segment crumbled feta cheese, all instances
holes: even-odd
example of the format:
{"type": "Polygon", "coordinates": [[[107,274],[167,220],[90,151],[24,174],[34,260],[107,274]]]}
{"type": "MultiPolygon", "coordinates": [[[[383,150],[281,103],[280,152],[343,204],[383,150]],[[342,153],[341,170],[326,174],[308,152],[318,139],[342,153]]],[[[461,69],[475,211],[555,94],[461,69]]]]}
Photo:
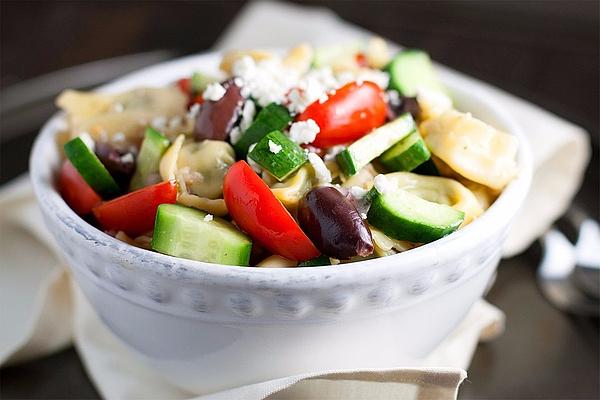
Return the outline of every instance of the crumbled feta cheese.
{"type": "Polygon", "coordinates": [[[151,124],[152,127],[160,131],[164,131],[166,127],[167,122],[167,118],[164,116],[157,116],[152,119],[151,124]]]}
{"type": "Polygon", "coordinates": [[[282,146],[277,144],[274,142],[270,140],[268,140],[269,151],[272,153],[277,154],[282,150],[282,146]]]}
{"type": "Polygon", "coordinates": [[[134,159],[132,153],[126,153],[126,154],[120,157],[121,162],[126,163],[133,163],[134,161],[134,159]]]}
{"type": "Polygon", "coordinates": [[[295,142],[299,144],[307,144],[313,142],[320,131],[320,128],[317,124],[313,119],[309,119],[305,121],[301,121],[293,123],[290,127],[289,134],[290,139],[295,142]]]}
{"type": "Polygon", "coordinates": [[[123,132],[117,132],[113,135],[112,136],[112,141],[115,142],[121,142],[125,141],[125,136],[123,132]]]}
{"type": "Polygon", "coordinates": [[[308,159],[315,173],[315,175],[319,184],[326,184],[331,183],[332,179],[330,171],[329,171],[321,158],[317,154],[313,153],[308,153],[308,159]]]}
{"type": "Polygon", "coordinates": [[[210,222],[213,221],[214,218],[212,214],[206,214],[204,218],[202,219],[206,222],[210,222]]]}
{"type": "Polygon", "coordinates": [[[120,113],[124,111],[124,107],[122,103],[118,102],[113,105],[113,110],[118,113],[120,113]]]}
{"type": "Polygon", "coordinates": [[[196,103],[195,102],[190,108],[186,116],[187,118],[191,119],[195,119],[200,109],[200,104],[196,103]]]}
{"type": "Polygon", "coordinates": [[[310,71],[299,80],[296,87],[290,91],[287,98],[289,111],[293,113],[302,113],[309,105],[318,100],[322,102],[326,101],[327,97],[327,93],[337,88],[339,84],[330,67],[326,67],[310,71]]]}
{"type": "Polygon", "coordinates": [[[350,193],[356,201],[357,210],[362,214],[367,213],[370,207],[370,202],[367,196],[368,191],[358,186],[352,186],[350,189],[350,193]]]}
{"type": "Polygon", "coordinates": [[[244,105],[242,112],[242,115],[240,125],[241,132],[245,132],[252,123],[254,119],[256,112],[256,108],[254,102],[251,100],[247,100],[244,105]]]}
{"type": "Polygon", "coordinates": [[[78,136],[91,151],[94,151],[95,149],[95,143],[91,136],[90,136],[88,132],[81,132],[78,136]]]}
{"type": "Polygon", "coordinates": [[[392,186],[391,184],[385,175],[381,174],[378,174],[374,179],[374,185],[378,192],[382,194],[386,194],[392,190],[392,186]]]}
{"type": "Polygon", "coordinates": [[[355,199],[357,200],[361,200],[365,197],[368,192],[367,190],[362,188],[362,187],[357,186],[353,186],[350,188],[350,192],[355,199]]]}
{"type": "Polygon", "coordinates": [[[367,214],[363,212],[361,213],[360,214],[362,219],[365,220],[367,219],[367,214]]]}
{"type": "Polygon", "coordinates": [[[336,158],[336,156],[346,148],[346,146],[342,145],[338,145],[331,147],[324,156],[324,161],[330,161],[336,158]]]}
{"type": "Polygon", "coordinates": [[[329,98],[329,97],[326,93],[322,95],[321,95],[318,100],[319,104],[322,104],[326,102],[329,98]]]}
{"type": "Polygon", "coordinates": [[[230,132],[229,138],[231,143],[234,145],[239,141],[242,135],[241,129],[238,127],[234,127],[230,132]]]}
{"type": "Polygon", "coordinates": [[[203,93],[203,97],[205,100],[216,101],[220,100],[225,94],[226,90],[220,83],[216,82],[208,84],[204,92],[203,93]]]}
{"type": "Polygon", "coordinates": [[[360,86],[364,81],[368,81],[372,82],[376,84],[383,89],[386,89],[388,86],[390,77],[388,73],[383,71],[367,68],[363,68],[357,71],[345,71],[340,73],[336,76],[339,82],[343,85],[348,83],[354,81],[360,86]]]}

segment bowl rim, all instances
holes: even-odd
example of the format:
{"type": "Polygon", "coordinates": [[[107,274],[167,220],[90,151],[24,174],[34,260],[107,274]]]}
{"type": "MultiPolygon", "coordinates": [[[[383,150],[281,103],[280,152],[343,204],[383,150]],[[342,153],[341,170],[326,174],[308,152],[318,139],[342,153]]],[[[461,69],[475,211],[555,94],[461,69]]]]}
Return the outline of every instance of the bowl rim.
{"type": "MultiPolygon", "coordinates": [[[[284,268],[258,268],[224,265],[179,258],[135,247],[110,236],[81,218],[65,203],[55,186],[55,172],[47,172],[48,177],[44,178],[43,154],[58,148],[55,143],[55,136],[64,124],[65,112],[56,112],[44,125],[36,138],[30,158],[30,175],[36,197],[41,208],[54,223],[62,224],[74,234],[78,234],[95,243],[103,245],[122,256],[154,261],[137,263],[136,268],[165,278],[174,277],[173,269],[178,269],[178,278],[191,279],[209,279],[231,283],[235,281],[256,284],[268,279],[270,286],[307,283],[322,278],[328,279],[334,275],[337,284],[367,274],[384,276],[389,269],[403,264],[402,274],[409,274],[425,269],[422,261],[431,266],[438,265],[448,254],[463,251],[466,245],[480,242],[497,230],[485,228],[489,226],[503,227],[511,221],[521,207],[530,186],[533,164],[532,157],[527,140],[519,126],[502,106],[494,102],[482,87],[475,82],[449,70],[439,69],[439,75],[451,92],[462,92],[475,99],[504,126],[504,130],[516,137],[520,143],[517,158],[519,174],[503,191],[493,204],[477,219],[465,227],[443,238],[408,251],[389,256],[332,266],[284,268]]],[[[208,52],[164,62],[135,71],[96,89],[100,91],[110,92],[135,81],[167,71],[174,77],[184,75],[190,66],[214,63],[222,52],[208,52]]]]}

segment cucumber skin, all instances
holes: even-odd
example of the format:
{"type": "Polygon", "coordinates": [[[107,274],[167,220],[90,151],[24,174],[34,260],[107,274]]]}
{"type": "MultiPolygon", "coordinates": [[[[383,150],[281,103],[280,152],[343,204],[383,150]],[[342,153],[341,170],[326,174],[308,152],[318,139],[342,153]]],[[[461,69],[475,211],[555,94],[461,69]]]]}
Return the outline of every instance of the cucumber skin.
{"type": "Polygon", "coordinates": [[[335,157],[341,169],[346,175],[350,176],[355,175],[358,171],[355,164],[352,156],[347,147],[335,157]]]}
{"type": "Polygon", "coordinates": [[[372,203],[367,215],[367,221],[387,235],[395,239],[408,241],[418,243],[429,243],[439,239],[452,233],[458,229],[464,219],[464,213],[460,212],[462,214],[462,218],[453,224],[444,226],[433,226],[421,223],[410,219],[396,213],[390,212],[390,207],[386,202],[384,196],[377,192],[372,190],[372,203]]]}
{"type": "Polygon", "coordinates": [[[403,152],[395,156],[393,156],[394,149],[402,144],[402,141],[391,148],[380,156],[379,161],[387,168],[392,171],[411,171],[431,158],[431,154],[423,139],[419,137],[419,139],[403,152]]]}
{"type": "Polygon", "coordinates": [[[319,257],[299,263],[297,267],[307,267],[326,266],[331,265],[331,261],[330,261],[329,257],[328,257],[324,255],[319,256],[319,257]]]}
{"type": "Polygon", "coordinates": [[[309,159],[301,147],[291,140],[280,131],[274,131],[269,133],[260,140],[248,155],[253,160],[264,168],[280,182],[286,179],[303,165],[309,159]],[[279,153],[275,154],[270,151],[268,142],[270,141],[283,147],[279,153]]]}
{"type": "Polygon", "coordinates": [[[155,221],[155,227],[151,245],[152,249],[160,253],[170,255],[175,257],[184,258],[205,262],[227,265],[248,266],[249,264],[252,246],[251,240],[245,235],[228,222],[218,217],[214,217],[213,221],[206,222],[202,219],[207,215],[205,212],[180,205],[174,204],[161,204],[158,208],[155,221]],[[174,231],[170,225],[178,218],[177,214],[185,214],[187,221],[195,219],[198,224],[210,224],[216,222],[220,224],[219,228],[224,229],[228,228],[240,236],[240,247],[237,249],[238,255],[235,261],[224,263],[222,259],[215,258],[211,259],[186,257],[173,251],[170,246],[174,239],[169,233],[174,231]],[[245,238],[245,243],[242,242],[242,238],[245,238]]]}
{"type": "Polygon", "coordinates": [[[439,172],[432,159],[433,158],[429,158],[429,159],[420,165],[415,168],[412,172],[420,175],[433,176],[441,176],[439,172]]]}
{"type": "Polygon", "coordinates": [[[408,97],[413,97],[417,95],[415,88],[420,83],[430,89],[447,93],[447,91],[439,79],[428,54],[420,49],[405,49],[398,53],[392,60],[385,69],[390,75],[389,87],[396,90],[401,94],[408,97]],[[425,79],[421,82],[411,82],[407,84],[403,82],[404,78],[399,76],[398,65],[406,56],[411,57],[422,57],[423,59],[420,66],[421,70],[425,69],[425,79]]]}
{"type": "Polygon", "coordinates": [[[160,160],[162,156],[166,151],[170,144],[169,140],[159,132],[149,126],[145,133],[145,137],[142,143],[139,154],[136,161],[136,170],[130,182],[130,190],[134,191],[149,185],[153,183],[148,181],[148,175],[154,172],[158,173],[160,160]],[[154,161],[147,159],[156,155],[158,155],[155,165],[150,166],[146,165],[154,161]]]}
{"type": "Polygon", "coordinates": [[[101,197],[106,198],[114,197],[120,193],[120,188],[114,179],[100,160],[90,148],[85,144],[81,138],[77,137],[64,144],[63,148],[66,156],[84,179],[101,197]]]}
{"type": "Polygon", "coordinates": [[[259,141],[270,132],[277,130],[282,130],[288,126],[292,119],[287,109],[284,107],[275,103],[271,103],[259,111],[255,119],[241,137],[237,143],[233,145],[238,159],[242,159],[246,157],[250,146],[259,141]]]}

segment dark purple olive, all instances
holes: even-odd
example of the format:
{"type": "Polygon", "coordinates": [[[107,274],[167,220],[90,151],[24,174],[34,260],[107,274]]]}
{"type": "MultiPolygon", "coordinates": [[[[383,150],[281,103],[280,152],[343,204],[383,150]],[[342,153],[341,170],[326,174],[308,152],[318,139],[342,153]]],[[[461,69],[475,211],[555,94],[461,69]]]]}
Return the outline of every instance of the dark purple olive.
{"type": "Polygon", "coordinates": [[[348,259],[354,256],[367,256],[372,254],[374,248],[371,233],[350,198],[345,196],[333,187],[317,187],[308,192],[299,203],[298,212],[298,218],[300,225],[319,250],[328,256],[340,259],[348,259]]]}
{"type": "Polygon", "coordinates": [[[135,170],[135,157],[133,153],[129,151],[118,149],[109,143],[100,141],[95,143],[95,153],[109,172],[121,187],[124,188],[128,185],[131,178],[135,170]]]}
{"type": "Polygon", "coordinates": [[[222,98],[216,101],[206,101],[201,105],[195,121],[194,132],[194,137],[198,140],[206,139],[217,140],[225,140],[237,121],[241,113],[244,99],[241,93],[241,88],[234,83],[232,79],[222,83],[226,91],[222,98]]]}
{"type": "Polygon", "coordinates": [[[387,105],[387,116],[390,121],[407,112],[408,112],[412,115],[415,120],[418,120],[420,117],[421,110],[418,102],[416,97],[408,97],[402,96],[395,90],[390,90],[386,92],[388,100],[387,105]]]}

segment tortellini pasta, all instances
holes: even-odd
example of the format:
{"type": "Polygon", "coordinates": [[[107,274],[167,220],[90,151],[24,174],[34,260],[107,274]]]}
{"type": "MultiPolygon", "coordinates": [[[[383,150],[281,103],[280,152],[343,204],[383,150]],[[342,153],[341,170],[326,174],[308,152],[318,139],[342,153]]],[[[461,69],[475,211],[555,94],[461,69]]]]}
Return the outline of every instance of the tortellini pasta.
{"type": "Polygon", "coordinates": [[[445,112],[439,116],[423,122],[420,127],[426,143],[431,152],[438,157],[461,176],[495,190],[501,190],[517,175],[516,155],[518,147],[518,143],[515,137],[502,132],[467,114],[452,110],[445,112]]]}
{"type": "Polygon", "coordinates": [[[292,211],[297,209],[298,203],[303,196],[309,191],[312,186],[312,173],[309,166],[305,165],[298,170],[293,176],[280,183],[275,183],[271,188],[272,193],[282,202],[287,209],[292,211]]]}
{"type": "Polygon", "coordinates": [[[57,106],[67,112],[70,124],[70,131],[72,138],[84,132],[90,134],[94,140],[114,140],[117,134],[122,134],[122,140],[138,145],[141,140],[146,126],[159,123],[161,132],[169,135],[174,131],[185,129],[185,116],[187,108],[187,98],[177,87],[166,87],[164,88],[142,88],[115,95],[100,93],[66,90],[57,98],[57,106]]]}
{"type": "Polygon", "coordinates": [[[283,257],[278,255],[272,255],[261,261],[256,265],[257,267],[270,268],[276,268],[295,267],[297,264],[297,262],[283,257]]]}
{"type": "Polygon", "coordinates": [[[374,252],[378,257],[382,257],[395,254],[398,252],[409,250],[417,246],[410,242],[393,239],[386,235],[378,229],[373,227],[374,226],[369,226],[372,235],[374,246],[374,252]]]}
{"type": "Polygon", "coordinates": [[[185,192],[180,192],[177,198],[177,203],[186,206],[198,209],[209,213],[213,215],[221,217],[226,216],[228,212],[224,199],[210,199],[185,192]]]}

